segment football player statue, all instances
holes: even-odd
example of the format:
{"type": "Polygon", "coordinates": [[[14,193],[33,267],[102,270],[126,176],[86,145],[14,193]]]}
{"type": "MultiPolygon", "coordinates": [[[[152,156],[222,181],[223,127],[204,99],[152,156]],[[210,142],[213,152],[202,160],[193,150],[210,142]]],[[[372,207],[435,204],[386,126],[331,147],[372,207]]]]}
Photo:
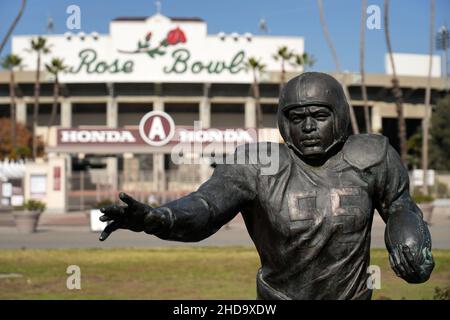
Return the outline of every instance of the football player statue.
{"type": "Polygon", "coordinates": [[[151,234],[163,239],[187,242],[202,240],[212,235],[240,212],[260,257],[261,265],[257,275],[257,299],[371,299],[372,290],[368,284],[372,219],[375,208],[386,224],[385,239],[391,265],[397,275],[410,283],[420,283],[428,280],[434,266],[431,250],[430,234],[421,212],[410,196],[408,174],[397,153],[390,145],[386,137],[376,134],[348,135],[349,121],[349,108],[342,87],[336,79],[324,73],[308,72],[291,79],[284,87],[279,98],[278,123],[285,144],[260,143],[241,145],[236,150],[234,156],[247,159],[258,149],[278,149],[278,170],[269,175],[261,174],[262,165],[257,163],[217,164],[212,176],[195,192],[157,208],[152,208],[122,193],[118,196],[127,206],[111,206],[100,209],[104,215],[99,220],[110,222],[99,237],[103,241],[116,229],[124,229],[151,234]]]}

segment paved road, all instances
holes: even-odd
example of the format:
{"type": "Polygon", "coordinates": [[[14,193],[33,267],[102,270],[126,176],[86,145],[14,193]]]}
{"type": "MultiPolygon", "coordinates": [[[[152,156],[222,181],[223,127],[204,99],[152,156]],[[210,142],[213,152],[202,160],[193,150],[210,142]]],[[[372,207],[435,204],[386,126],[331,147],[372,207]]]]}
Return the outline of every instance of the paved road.
{"type": "MultiPolygon", "coordinates": [[[[246,230],[241,216],[239,216],[208,239],[195,243],[184,243],[169,241],[163,241],[153,236],[121,230],[114,232],[107,241],[103,242],[98,241],[99,233],[91,232],[86,214],[48,215],[42,215],[37,233],[31,234],[21,234],[16,231],[11,215],[2,213],[0,217],[0,248],[100,248],[123,247],[158,247],[181,246],[254,246],[246,230]]],[[[435,210],[430,230],[432,235],[434,248],[441,248],[450,249],[450,210],[435,210]]],[[[374,219],[372,231],[372,247],[379,248],[384,248],[384,224],[377,213],[374,219]]]]}

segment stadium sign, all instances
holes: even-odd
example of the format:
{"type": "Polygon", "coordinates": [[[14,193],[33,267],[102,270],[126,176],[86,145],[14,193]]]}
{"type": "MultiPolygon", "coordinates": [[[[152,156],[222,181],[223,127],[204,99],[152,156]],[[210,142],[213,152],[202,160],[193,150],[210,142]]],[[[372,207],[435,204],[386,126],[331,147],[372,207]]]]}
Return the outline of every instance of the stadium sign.
{"type": "MultiPolygon", "coordinates": [[[[181,74],[189,72],[193,74],[197,74],[204,72],[211,74],[220,74],[227,72],[234,74],[246,71],[245,64],[245,52],[242,50],[238,52],[227,61],[209,60],[211,61],[196,61],[191,59],[191,52],[186,49],[177,49],[171,55],[172,59],[167,65],[163,65],[162,69],[165,74],[173,73],[177,74],[181,74]]],[[[98,59],[97,51],[90,49],[83,49],[78,54],[79,60],[76,65],[69,68],[69,73],[76,74],[80,73],[93,74],[117,74],[115,73],[132,74],[134,67],[134,60],[125,60],[115,59],[111,62],[98,59]]]]}
{"type": "Polygon", "coordinates": [[[142,139],[148,144],[152,146],[162,146],[170,142],[173,137],[175,133],[175,125],[173,120],[171,116],[164,112],[160,111],[153,111],[146,114],[141,120],[139,126],[139,132],[142,139]]]}
{"type": "Polygon", "coordinates": [[[196,126],[191,127],[187,126],[176,126],[169,114],[161,111],[153,111],[146,114],[141,120],[138,128],[120,128],[116,129],[100,127],[96,128],[62,128],[58,129],[57,142],[57,146],[83,145],[96,147],[110,145],[116,145],[145,146],[160,147],[168,145],[183,144],[187,145],[194,144],[200,144],[204,145],[215,144],[239,144],[256,142],[257,138],[256,131],[251,129],[231,128],[218,129],[214,128],[203,129],[196,126]]]}
{"type": "Polygon", "coordinates": [[[60,135],[59,144],[81,144],[104,143],[108,144],[123,143],[135,143],[136,139],[130,131],[126,130],[99,130],[95,129],[85,130],[86,129],[78,130],[61,130],[60,135]]]}
{"type": "Polygon", "coordinates": [[[180,143],[241,143],[249,143],[254,142],[254,138],[248,130],[240,129],[228,129],[224,130],[212,129],[208,129],[204,130],[179,130],[179,139],[180,143]]]}
{"type": "MultiPolygon", "coordinates": [[[[68,67],[68,71],[60,75],[60,81],[66,83],[148,82],[229,83],[252,83],[252,72],[246,68],[246,60],[250,57],[254,57],[266,65],[266,72],[263,76],[269,77],[270,72],[280,72],[281,64],[272,58],[282,45],[291,48],[299,54],[303,53],[304,48],[303,37],[262,36],[247,34],[224,34],[208,35],[205,21],[197,19],[172,19],[155,13],[152,17],[138,19],[128,18],[117,19],[110,22],[110,34],[83,34],[45,35],[52,54],[42,56],[42,65],[49,63],[54,56],[64,57],[64,62],[68,67]]],[[[30,42],[37,35],[18,35],[12,37],[12,53],[23,57],[24,70],[34,71],[36,58],[35,53],[28,51],[30,42]]],[[[285,70],[298,72],[302,69],[287,65],[285,70]]]]}

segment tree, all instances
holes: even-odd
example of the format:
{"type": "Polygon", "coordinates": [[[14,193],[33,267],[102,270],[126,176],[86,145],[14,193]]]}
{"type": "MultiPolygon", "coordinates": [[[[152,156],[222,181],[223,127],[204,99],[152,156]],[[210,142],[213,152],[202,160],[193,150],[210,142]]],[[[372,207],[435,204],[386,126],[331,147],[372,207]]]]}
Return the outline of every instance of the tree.
{"type": "MultiPolygon", "coordinates": [[[[16,145],[14,148],[13,146],[10,133],[11,129],[11,121],[6,118],[0,118],[0,160],[8,159],[12,159],[16,160],[20,158],[27,158],[31,156],[31,134],[24,124],[18,123],[16,127],[16,145]]],[[[41,153],[43,150],[43,146],[42,141],[39,141],[39,149],[41,153]]]]}
{"type": "Polygon", "coordinates": [[[310,67],[311,67],[315,64],[316,60],[313,55],[309,55],[308,53],[304,52],[304,53],[300,55],[300,54],[295,55],[295,64],[299,66],[303,66],[304,70],[305,70],[310,67]]]}
{"type": "Polygon", "coordinates": [[[406,124],[404,116],[403,105],[403,97],[398,78],[396,74],[395,64],[393,57],[389,31],[389,0],[384,0],[384,25],[385,37],[388,53],[392,71],[392,79],[391,81],[393,86],[392,91],[394,96],[396,107],[396,111],[398,118],[398,133],[400,144],[400,153],[402,162],[406,165],[407,159],[407,154],[406,131],[406,124]]]}
{"type": "Polygon", "coordinates": [[[336,70],[339,75],[341,79],[340,80],[343,86],[344,92],[346,96],[349,105],[350,119],[353,131],[354,134],[358,134],[359,130],[356,118],[353,107],[351,103],[351,98],[348,91],[347,85],[345,79],[345,75],[341,72],[341,68],[339,60],[335,49],[330,37],[326,23],[324,15],[323,5],[321,0],[317,0],[318,9],[319,9],[321,27],[325,38],[332,55],[336,68],[336,70]]]}
{"type": "Polygon", "coordinates": [[[407,151],[408,149],[407,156],[408,154],[407,159],[408,166],[412,168],[412,169],[416,169],[420,168],[421,163],[422,149],[422,144],[423,136],[421,128],[417,128],[419,129],[407,140],[407,151]]]}
{"type": "MultiPolygon", "coordinates": [[[[425,116],[422,127],[423,129],[422,152],[422,159],[423,181],[426,181],[427,178],[428,166],[429,128],[429,123],[431,115],[430,98],[431,100],[431,80],[433,51],[434,31],[435,0],[430,0],[430,10],[429,33],[429,58],[428,73],[426,90],[425,99],[425,116]]],[[[429,195],[429,191],[428,184],[424,182],[423,187],[423,195],[429,195]]]]}
{"type": "Polygon", "coordinates": [[[273,55],[274,61],[281,61],[280,85],[280,92],[286,82],[286,63],[294,67],[299,67],[303,65],[304,69],[311,66],[316,62],[313,56],[306,53],[301,54],[297,54],[294,50],[292,50],[285,46],[279,47],[277,53],[273,55]]]}
{"type": "MultiPolygon", "coordinates": [[[[51,116],[48,125],[48,130],[54,125],[56,119],[58,102],[60,89],[59,78],[59,73],[66,71],[68,67],[64,64],[63,59],[57,58],[53,58],[50,64],[45,65],[47,71],[54,76],[53,99],[53,103],[51,112],[51,116]]],[[[49,130],[47,132],[47,144],[49,137],[49,130]]]]}
{"type": "Polygon", "coordinates": [[[362,95],[364,106],[364,116],[366,128],[366,133],[371,133],[372,131],[370,119],[368,101],[367,90],[365,80],[365,70],[364,66],[365,54],[365,40],[366,18],[366,14],[367,2],[366,0],[362,0],[362,11],[360,29],[360,64],[361,86],[362,95]]]}
{"type": "Polygon", "coordinates": [[[261,128],[263,125],[263,115],[261,106],[260,101],[259,82],[259,78],[262,72],[264,72],[265,66],[257,59],[253,57],[249,57],[246,63],[247,69],[251,69],[253,77],[253,82],[252,86],[253,96],[255,100],[256,107],[257,123],[257,128],[261,128]]]}
{"type": "Polygon", "coordinates": [[[450,125],[449,127],[450,119],[450,95],[447,95],[446,97],[438,101],[435,109],[431,116],[430,141],[430,167],[431,167],[437,170],[450,170],[450,125]]]}
{"type": "Polygon", "coordinates": [[[273,57],[275,61],[280,61],[281,63],[280,84],[280,92],[283,87],[286,81],[286,73],[285,66],[286,68],[286,63],[291,61],[296,58],[295,57],[295,53],[291,50],[286,47],[287,46],[283,46],[279,48],[277,52],[273,57]]]}
{"type": "Polygon", "coordinates": [[[15,84],[14,69],[21,66],[23,60],[17,55],[13,54],[9,54],[3,59],[2,64],[2,68],[9,70],[10,74],[9,88],[10,96],[11,100],[10,105],[11,137],[11,142],[13,150],[16,146],[16,101],[15,84]]]}
{"type": "Polygon", "coordinates": [[[50,48],[47,45],[47,40],[40,36],[36,39],[31,39],[31,51],[33,51],[37,54],[36,69],[36,73],[34,91],[34,104],[32,122],[32,141],[33,139],[32,148],[32,153],[34,160],[37,156],[37,140],[36,129],[38,120],[39,108],[40,84],[40,75],[41,59],[42,55],[50,52],[50,48]]]}
{"type": "Polygon", "coordinates": [[[0,55],[2,51],[12,33],[20,19],[24,11],[26,4],[26,0],[22,0],[22,2],[21,6],[17,15],[8,29],[8,30],[0,45],[0,55]]]}

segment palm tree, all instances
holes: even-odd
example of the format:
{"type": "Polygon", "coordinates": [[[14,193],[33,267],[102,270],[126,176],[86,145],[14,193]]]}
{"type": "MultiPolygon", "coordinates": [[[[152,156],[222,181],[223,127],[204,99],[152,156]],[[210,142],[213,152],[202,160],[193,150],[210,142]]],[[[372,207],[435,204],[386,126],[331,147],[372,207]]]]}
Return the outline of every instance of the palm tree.
{"type": "Polygon", "coordinates": [[[2,63],[2,67],[10,71],[10,77],[9,88],[11,100],[10,107],[11,131],[11,150],[15,151],[16,147],[16,103],[15,99],[16,95],[15,90],[15,84],[14,69],[21,66],[22,62],[22,58],[17,55],[13,54],[9,54],[3,59],[2,63]]]}
{"type": "Polygon", "coordinates": [[[285,46],[283,46],[279,48],[277,52],[273,57],[276,61],[281,61],[281,65],[280,84],[280,92],[283,87],[286,81],[286,72],[285,67],[287,62],[291,62],[291,60],[295,58],[295,55],[293,51],[289,49],[285,46]]]}
{"type": "Polygon", "coordinates": [[[31,51],[36,52],[37,56],[36,73],[34,91],[34,105],[32,122],[32,134],[33,144],[32,142],[33,150],[33,158],[35,159],[37,156],[37,139],[36,130],[38,118],[39,110],[40,83],[40,74],[41,60],[41,56],[50,52],[49,46],[47,46],[47,42],[46,38],[40,36],[36,39],[31,39],[31,51]]]}
{"type": "MultiPolygon", "coordinates": [[[[64,64],[63,59],[57,58],[53,58],[50,64],[45,65],[47,71],[54,76],[53,97],[53,103],[51,112],[51,116],[48,125],[49,129],[54,125],[56,119],[59,94],[60,90],[59,77],[59,73],[67,70],[67,66],[64,64]]],[[[47,132],[47,144],[49,137],[49,130],[47,132]]]]}
{"type": "Polygon", "coordinates": [[[309,55],[309,54],[305,52],[301,55],[299,54],[295,55],[295,65],[298,66],[303,66],[304,70],[314,65],[316,61],[316,60],[313,55],[309,55]]]}
{"type": "Polygon", "coordinates": [[[346,95],[349,106],[350,115],[350,119],[353,131],[354,134],[358,134],[359,130],[356,118],[353,107],[351,103],[351,100],[345,79],[345,75],[341,72],[341,68],[339,60],[337,54],[330,37],[324,16],[323,5],[321,0],[317,0],[318,9],[319,9],[321,27],[325,38],[332,55],[336,68],[338,74],[340,75],[345,95],[346,95]]]}
{"type": "Polygon", "coordinates": [[[26,0],[22,0],[22,4],[17,15],[13,21],[7,32],[0,45],[0,55],[2,51],[12,33],[20,19],[24,11],[26,4],[26,0]]]}
{"type": "Polygon", "coordinates": [[[406,131],[406,124],[404,116],[403,107],[403,98],[402,91],[400,87],[398,78],[397,78],[390,39],[388,17],[389,19],[389,0],[384,0],[384,27],[386,43],[390,62],[392,70],[392,79],[391,81],[393,86],[392,90],[395,100],[397,116],[398,116],[398,133],[400,144],[400,153],[402,162],[406,165],[407,159],[407,154],[406,131]]]}
{"type": "Polygon", "coordinates": [[[430,10],[429,33],[429,61],[427,82],[425,98],[425,116],[422,127],[423,131],[422,138],[422,159],[423,181],[423,192],[425,195],[429,195],[429,190],[427,182],[428,160],[428,153],[429,131],[429,126],[432,110],[430,106],[431,94],[431,84],[432,62],[433,49],[434,31],[435,9],[435,0],[430,0],[430,10]]]}
{"type": "Polygon", "coordinates": [[[315,62],[314,57],[306,52],[302,54],[296,54],[294,50],[290,50],[285,46],[281,46],[278,50],[276,54],[272,57],[277,61],[281,61],[280,85],[280,92],[283,87],[286,81],[286,64],[296,67],[303,66],[304,68],[312,66],[315,62]]]}
{"type": "Polygon", "coordinates": [[[365,80],[364,55],[365,57],[365,40],[366,18],[366,14],[367,2],[366,0],[362,0],[362,10],[360,30],[360,64],[361,86],[362,95],[364,106],[364,116],[366,128],[366,133],[371,133],[372,131],[370,119],[368,102],[367,91],[365,80]]]}
{"type": "Polygon", "coordinates": [[[256,107],[257,123],[257,129],[263,127],[263,116],[260,102],[259,81],[259,77],[262,72],[264,72],[266,66],[257,59],[253,57],[249,57],[246,63],[247,68],[252,69],[253,78],[253,82],[252,86],[253,92],[253,96],[255,100],[256,107]]]}

